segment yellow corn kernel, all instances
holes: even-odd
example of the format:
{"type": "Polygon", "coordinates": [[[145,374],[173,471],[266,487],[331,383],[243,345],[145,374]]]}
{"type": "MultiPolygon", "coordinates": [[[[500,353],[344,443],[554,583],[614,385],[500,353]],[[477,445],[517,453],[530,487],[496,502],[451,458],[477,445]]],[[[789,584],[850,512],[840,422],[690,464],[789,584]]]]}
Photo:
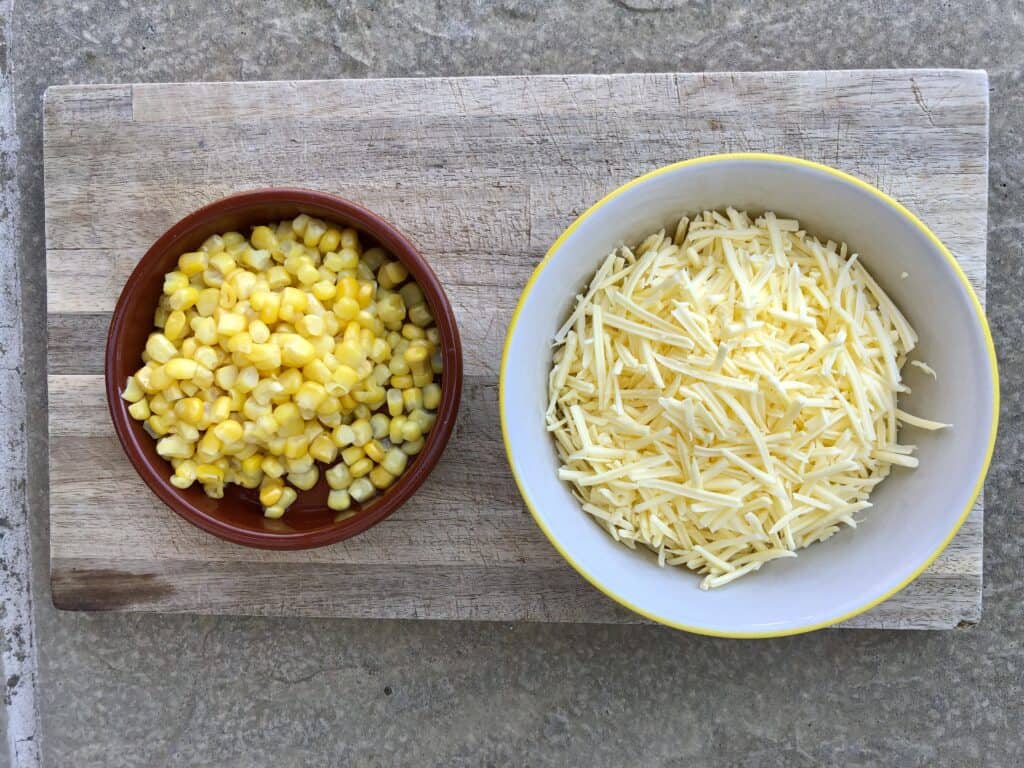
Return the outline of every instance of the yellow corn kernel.
{"type": "Polygon", "coordinates": [[[385,363],[390,359],[391,353],[391,348],[387,341],[378,337],[373,340],[370,347],[369,356],[375,363],[381,364],[385,363]]]}
{"type": "Polygon", "coordinates": [[[317,245],[320,251],[325,254],[336,250],[340,244],[341,240],[341,232],[337,229],[333,227],[329,227],[321,236],[317,245]]]}
{"type": "Polygon", "coordinates": [[[148,338],[144,349],[151,359],[159,363],[165,363],[177,354],[178,350],[174,343],[162,333],[152,333],[148,338]]]}
{"type": "Polygon", "coordinates": [[[429,351],[426,346],[418,345],[411,345],[405,349],[404,356],[406,362],[413,366],[428,363],[429,351]]]}
{"type": "Polygon", "coordinates": [[[287,476],[288,482],[301,490],[309,490],[315,486],[319,478],[319,470],[314,466],[305,472],[301,473],[290,472],[287,476]]]}
{"type": "Polygon", "coordinates": [[[359,503],[363,503],[376,494],[376,490],[371,482],[366,477],[354,480],[347,490],[353,500],[359,503]]]}
{"type": "Polygon", "coordinates": [[[437,417],[434,413],[430,413],[418,408],[409,415],[409,420],[417,424],[420,428],[422,433],[428,433],[434,426],[437,417]]]}
{"type": "Polygon", "coordinates": [[[183,254],[179,259],[178,263],[178,267],[181,272],[189,277],[200,274],[208,268],[209,260],[209,254],[200,251],[183,254]]]}
{"type": "Polygon", "coordinates": [[[149,399],[149,406],[152,412],[161,415],[169,414],[172,408],[171,404],[160,394],[158,394],[149,399]]]}
{"type": "Polygon", "coordinates": [[[426,329],[425,334],[428,341],[435,347],[440,344],[440,331],[435,325],[426,329]]]}
{"type": "Polygon", "coordinates": [[[302,474],[309,471],[315,465],[315,460],[308,453],[296,458],[286,458],[285,463],[288,474],[302,474]]]}
{"type": "Polygon", "coordinates": [[[347,413],[354,413],[354,410],[357,408],[358,404],[351,396],[346,394],[340,397],[339,400],[342,408],[347,413]]]}
{"type": "Polygon", "coordinates": [[[402,414],[404,400],[402,391],[397,388],[391,388],[387,390],[386,399],[389,414],[394,418],[402,414]]]}
{"type": "Polygon", "coordinates": [[[140,401],[145,395],[145,391],[136,376],[132,376],[127,379],[125,387],[120,396],[128,402],[133,403],[140,401]]]}
{"type": "Polygon", "coordinates": [[[409,282],[402,286],[397,293],[402,297],[404,304],[408,307],[415,306],[425,301],[424,295],[418,285],[414,282],[409,282]]]}
{"type": "Polygon", "coordinates": [[[387,437],[390,423],[388,416],[382,413],[376,413],[371,416],[370,421],[374,440],[382,440],[387,437]]]}
{"type": "Polygon", "coordinates": [[[357,294],[355,298],[362,309],[365,310],[373,301],[375,290],[373,284],[368,282],[361,282],[357,294]]]}
{"type": "Polygon", "coordinates": [[[189,287],[189,276],[180,271],[172,271],[165,274],[163,284],[163,294],[168,297],[173,295],[179,291],[189,287]]]}
{"type": "Polygon", "coordinates": [[[360,309],[358,302],[353,298],[347,296],[343,296],[335,301],[333,310],[338,319],[344,321],[352,321],[359,315],[360,309]]]}
{"type": "Polygon", "coordinates": [[[214,386],[214,378],[212,370],[202,365],[197,365],[196,371],[191,382],[201,389],[205,389],[214,386]]]}
{"type": "Polygon", "coordinates": [[[343,511],[348,509],[351,505],[351,498],[347,490],[341,489],[330,490],[328,496],[327,505],[331,510],[338,511],[343,511]]]}
{"type": "Polygon", "coordinates": [[[277,344],[271,342],[264,344],[253,344],[251,349],[248,354],[248,358],[257,371],[269,372],[279,368],[282,362],[282,353],[277,344]]]}
{"type": "Polygon", "coordinates": [[[336,396],[343,395],[347,395],[356,385],[359,381],[359,375],[355,370],[346,365],[339,365],[332,374],[331,380],[326,387],[328,393],[336,396]]]}
{"type": "Polygon", "coordinates": [[[413,387],[414,383],[413,379],[411,375],[406,374],[404,375],[393,375],[390,382],[392,387],[405,390],[413,387]]]}
{"type": "Polygon", "coordinates": [[[385,454],[385,450],[381,443],[375,439],[369,442],[363,447],[367,457],[377,463],[383,461],[385,454]]]}
{"type": "Polygon", "coordinates": [[[281,304],[279,312],[280,318],[290,323],[294,322],[308,308],[308,300],[305,292],[296,288],[288,286],[283,289],[281,295],[281,304]]]}
{"type": "Polygon", "coordinates": [[[206,318],[212,316],[219,305],[220,297],[220,292],[215,288],[207,288],[200,291],[195,306],[195,308],[200,317],[206,318]]]}
{"type": "Polygon", "coordinates": [[[363,446],[369,442],[373,436],[373,431],[368,419],[360,418],[355,421],[351,425],[354,436],[353,444],[357,446],[363,446]]]}
{"type": "Polygon", "coordinates": [[[392,475],[396,477],[402,474],[407,466],[408,457],[401,449],[393,448],[388,451],[380,465],[392,475]]]}
{"type": "Polygon", "coordinates": [[[180,435],[170,435],[158,441],[156,445],[156,450],[159,455],[168,459],[173,457],[182,458],[188,458],[192,456],[194,452],[194,445],[185,441],[180,435]]]}
{"type": "Polygon", "coordinates": [[[248,333],[253,342],[259,344],[263,344],[268,342],[271,336],[271,332],[267,324],[262,321],[257,319],[250,322],[248,328],[248,333]]]}
{"type": "Polygon", "coordinates": [[[282,493],[282,497],[278,504],[279,505],[286,509],[294,503],[297,499],[297,492],[293,489],[286,486],[282,493]]]}
{"type": "Polygon", "coordinates": [[[388,362],[389,370],[396,375],[405,375],[410,373],[410,369],[409,364],[405,361],[403,348],[398,348],[402,350],[401,354],[396,354],[397,350],[393,350],[393,355],[388,362]]]}
{"type": "Polygon", "coordinates": [[[253,246],[259,249],[264,249],[272,251],[278,249],[278,240],[276,235],[270,227],[266,226],[255,226],[249,239],[253,246]]]}
{"type": "Polygon", "coordinates": [[[273,505],[264,509],[264,517],[268,519],[278,519],[282,517],[286,511],[285,508],[279,505],[273,505]]]}
{"type": "Polygon", "coordinates": [[[169,340],[174,341],[180,339],[185,331],[187,323],[185,313],[179,310],[170,312],[164,324],[164,328],[163,333],[169,340]]]}
{"type": "Polygon", "coordinates": [[[301,368],[311,362],[316,356],[316,351],[310,342],[298,334],[283,334],[281,345],[281,359],[284,364],[291,367],[301,368]]]}
{"type": "Polygon", "coordinates": [[[422,449],[425,441],[421,438],[416,440],[405,442],[400,449],[408,455],[417,455],[422,449]]]}
{"type": "Polygon", "coordinates": [[[436,410],[439,406],[441,401],[441,390],[440,386],[434,383],[430,383],[422,387],[422,407],[432,410],[436,410]]]}
{"type": "Polygon", "coordinates": [[[139,421],[144,421],[152,416],[149,404],[145,399],[141,399],[128,406],[128,412],[133,418],[139,421]]]}
{"type": "Polygon", "coordinates": [[[402,427],[402,432],[403,440],[407,442],[414,442],[418,440],[422,437],[423,430],[420,424],[409,417],[402,427]]]}
{"type": "Polygon", "coordinates": [[[169,310],[178,310],[182,311],[187,310],[194,306],[199,296],[199,292],[195,287],[190,286],[180,289],[171,294],[168,303],[169,310]]]}
{"type": "MultiPolygon", "coordinates": [[[[204,345],[197,348],[193,354],[192,359],[201,366],[208,368],[212,370],[218,366],[222,358],[221,353],[211,346],[204,345]]],[[[246,334],[238,334],[241,336],[246,334]]]]}
{"type": "MultiPolygon", "coordinates": [[[[292,279],[288,271],[282,265],[275,265],[268,270],[266,275],[269,288],[275,291],[291,286],[292,279]]],[[[280,294],[271,294],[275,296],[280,294]]]]}
{"type": "Polygon", "coordinates": [[[179,461],[175,467],[175,471],[170,480],[171,484],[180,489],[185,489],[191,486],[196,480],[196,466],[195,462],[188,459],[184,459],[179,461]]]}
{"type": "Polygon", "coordinates": [[[204,484],[218,484],[223,482],[224,478],[224,470],[213,463],[203,463],[196,466],[196,476],[198,481],[204,484]]]}
{"type": "Polygon", "coordinates": [[[265,456],[261,462],[260,468],[267,477],[274,478],[279,478],[284,474],[285,470],[284,464],[275,456],[265,456]]]}
{"type": "Polygon", "coordinates": [[[341,451],[341,456],[344,463],[350,467],[355,463],[365,457],[365,452],[360,446],[351,446],[341,451]]]}
{"type": "Polygon", "coordinates": [[[392,484],[395,480],[395,476],[381,466],[377,466],[370,471],[368,476],[372,484],[378,489],[383,490],[392,484]]]}
{"type": "MultiPolygon", "coordinates": [[[[280,427],[292,427],[297,424],[300,430],[303,428],[303,421],[297,405],[292,402],[286,402],[276,406],[273,411],[274,418],[280,427]]],[[[268,382],[271,384],[275,384],[280,388],[280,384],[276,382],[268,382]]]]}
{"type": "Polygon", "coordinates": [[[264,479],[261,486],[259,495],[260,503],[265,507],[269,507],[278,503],[282,496],[284,488],[284,483],[278,478],[264,479]]]}
{"type": "Polygon", "coordinates": [[[436,350],[431,354],[430,363],[430,367],[434,374],[439,375],[443,372],[443,359],[440,350],[436,350]]]}
{"type": "Polygon", "coordinates": [[[407,323],[402,326],[401,334],[404,338],[410,340],[425,339],[425,331],[417,325],[411,323],[407,323]]]}
{"type": "Polygon", "coordinates": [[[303,433],[287,437],[285,445],[284,456],[288,459],[297,459],[304,456],[308,453],[309,442],[303,433]]]}
{"type": "MultiPolygon", "coordinates": [[[[372,414],[370,408],[364,404],[358,403],[352,410],[353,417],[358,420],[361,419],[368,422],[369,419],[372,414]]],[[[372,434],[372,428],[369,434],[372,434]]]]}
{"type": "Polygon", "coordinates": [[[170,360],[163,366],[163,370],[171,379],[180,380],[187,380],[191,379],[196,375],[199,365],[195,360],[179,357],[170,360]]]}
{"type": "Polygon", "coordinates": [[[229,253],[225,251],[211,256],[209,260],[211,269],[217,271],[222,277],[227,277],[233,270],[237,268],[237,263],[234,257],[229,253]]]}
{"type": "Polygon", "coordinates": [[[310,444],[308,451],[310,455],[316,460],[326,464],[334,462],[338,453],[338,447],[331,438],[325,434],[317,436],[310,444]]]}
{"type": "Polygon", "coordinates": [[[204,415],[204,403],[198,397],[187,397],[177,401],[174,406],[174,413],[178,419],[192,425],[198,425],[201,421],[204,415]]]}
{"type": "Polygon", "coordinates": [[[253,475],[262,471],[261,469],[264,456],[254,445],[249,445],[246,450],[238,455],[241,460],[242,473],[253,475]],[[250,455],[243,457],[243,453],[248,453],[251,449],[250,455]]]}
{"type": "Polygon", "coordinates": [[[222,395],[216,398],[211,405],[210,412],[210,423],[219,423],[229,418],[232,410],[232,402],[230,397],[222,395]]]}
{"type": "Polygon", "coordinates": [[[326,471],[325,475],[329,486],[335,490],[345,489],[351,484],[352,480],[351,474],[347,465],[343,463],[338,463],[326,471]]]}
{"type": "Polygon", "coordinates": [[[242,425],[237,421],[233,419],[227,419],[212,428],[213,433],[220,442],[226,446],[239,442],[242,439],[244,432],[242,425]]]}
{"type": "Polygon", "coordinates": [[[392,443],[396,444],[402,442],[404,438],[402,436],[402,427],[406,420],[404,416],[397,416],[392,418],[389,427],[389,438],[392,443]]]}
{"type": "MultiPolygon", "coordinates": [[[[223,283],[224,279],[220,272],[214,269],[208,269],[202,273],[201,283],[209,288],[219,288],[223,283]]],[[[219,300],[219,290],[218,292],[218,302],[219,300]]]]}
{"type": "Polygon", "coordinates": [[[198,341],[193,337],[184,338],[181,344],[179,357],[193,358],[194,355],[199,346],[198,341]]]}
{"type": "Polygon", "coordinates": [[[245,316],[238,313],[227,311],[223,311],[220,315],[217,321],[217,330],[219,335],[230,337],[243,332],[246,328],[248,324],[245,316]]]}
{"type": "Polygon", "coordinates": [[[429,370],[425,372],[416,372],[412,374],[413,384],[417,387],[424,388],[433,382],[434,374],[429,370]]]}
{"type": "Polygon", "coordinates": [[[402,391],[403,400],[406,412],[411,413],[415,410],[423,407],[423,394],[421,389],[413,387],[402,391]]]}
{"type": "Polygon", "coordinates": [[[366,457],[364,457],[349,465],[349,470],[353,478],[359,478],[365,476],[373,469],[374,465],[373,461],[366,457]]]}
{"type": "Polygon", "coordinates": [[[347,424],[341,424],[332,432],[332,438],[335,444],[341,449],[345,448],[353,444],[355,440],[355,433],[351,426],[347,424]]]}
{"type": "Polygon", "coordinates": [[[157,436],[161,436],[167,434],[170,430],[170,422],[166,418],[159,415],[152,415],[145,423],[148,428],[157,436]]]}
{"type": "MultiPolygon", "coordinates": [[[[409,307],[408,314],[409,320],[414,324],[413,327],[417,327],[421,330],[434,323],[434,319],[430,311],[425,302],[422,302],[409,307]]],[[[407,336],[407,338],[422,338],[422,335],[413,337],[407,336]]]]}
{"type": "Polygon", "coordinates": [[[365,251],[362,255],[362,261],[371,271],[377,271],[388,259],[388,254],[381,247],[374,247],[365,251]]]}
{"type": "Polygon", "coordinates": [[[299,318],[295,323],[295,327],[299,334],[307,338],[314,337],[318,337],[324,334],[325,326],[323,319],[317,315],[307,314],[299,318]]]}
{"type": "Polygon", "coordinates": [[[303,382],[303,377],[301,371],[290,367],[278,375],[277,379],[283,388],[281,394],[288,395],[293,395],[298,392],[303,382]]]}
{"type": "Polygon", "coordinates": [[[333,396],[327,395],[315,411],[318,417],[324,425],[333,428],[340,424],[341,408],[341,404],[339,399],[333,396]],[[339,420],[333,424],[328,425],[326,419],[334,419],[336,416],[339,420]]]}
{"type": "Polygon", "coordinates": [[[293,227],[297,234],[302,234],[303,243],[310,248],[315,247],[326,232],[327,228],[324,222],[318,219],[307,217],[302,229],[296,228],[293,222],[293,227]]]}
{"type": "Polygon", "coordinates": [[[394,261],[382,264],[378,271],[378,281],[382,287],[390,289],[402,283],[408,276],[408,269],[400,262],[394,261]]]}
{"type": "Polygon", "coordinates": [[[214,379],[217,386],[223,389],[228,390],[233,387],[238,377],[239,371],[238,367],[234,365],[221,366],[214,371],[214,379]]]}
{"type": "Polygon", "coordinates": [[[323,385],[315,381],[304,381],[294,395],[294,399],[299,408],[309,411],[315,411],[327,396],[326,390],[324,389],[323,385]]]}
{"type": "Polygon", "coordinates": [[[151,370],[150,377],[150,385],[153,390],[157,392],[165,389],[173,384],[174,380],[167,373],[164,366],[159,366],[151,370]]]}

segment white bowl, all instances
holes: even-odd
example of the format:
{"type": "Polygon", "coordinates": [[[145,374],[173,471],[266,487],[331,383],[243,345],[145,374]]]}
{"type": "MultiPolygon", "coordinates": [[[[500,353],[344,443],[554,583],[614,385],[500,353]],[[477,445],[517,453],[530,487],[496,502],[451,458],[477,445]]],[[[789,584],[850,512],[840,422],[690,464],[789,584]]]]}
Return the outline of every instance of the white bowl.
{"type": "Polygon", "coordinates": [[[730,154],[699,158],[658,169],[617,189],[580,216],[553,245],[526,285],[509,329],[501,369],[500,410],[506,448],[515,479],[532,514],[553,545],[578,572],[608,596],[649,619],[692,632],[737,637],[775,636],[809,631],[849,619],[888,598],[918,576],[944,549],[966,518],[982,486],[994,445],[998,408],[997,360],[983,310],[954,258],[930,230],[899,203],[864,182],[826,166],[778,155],[730,154]],[[708,593],[698,589],[699,577],[681,568],[659,567],[653,554],[616,544],[582,509],[556,473],[558,462],[553,441],[544,424],[551,339],[606,254],[620,243],[634,244],[648,234],[675,224],[681,214],[729,206],[797,218],[810,234],[847,243],[909,319],[921,338],[914,358],[926,361],[939,373],[937,382],[910,365],[903,371],[914,392],[900,406],[926,417],[954,424],[954,428],[933,434],[903,427],[919,450],[920,467],[915,470],[896,469],[874,492],[863,524],[799,552],[799,557],[771,562],[755,574],[708,593]]]}

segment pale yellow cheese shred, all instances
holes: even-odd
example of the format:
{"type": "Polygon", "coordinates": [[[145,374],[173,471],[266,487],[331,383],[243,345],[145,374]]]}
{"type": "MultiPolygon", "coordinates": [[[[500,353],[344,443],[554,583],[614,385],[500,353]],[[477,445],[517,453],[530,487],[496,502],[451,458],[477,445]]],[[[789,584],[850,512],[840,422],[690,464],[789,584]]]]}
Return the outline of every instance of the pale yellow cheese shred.
{"type": "Polygon", "coordinates": [[[607,256],[556,337],[546,419],[562,463],[559,473],[582,503],[582,508],[616,540],[632,548],[639,543],[654,551],[661,565],[683,566],[704,575],[702,589],[724,585],[858,522],[852,515],[871,506],[868,496],[894,465],[915,468],[914,446],[898,444],[898,424],[935,431],[949,426],[898,410],[896,397],[907,390],[900,372],[918,337],[903,315],[846,245],[809,238],[797,221],[766,213],[758,218],[730,209],[681,219],[673,231],[651,234],[634,250],[620,247],[607,256]]]}

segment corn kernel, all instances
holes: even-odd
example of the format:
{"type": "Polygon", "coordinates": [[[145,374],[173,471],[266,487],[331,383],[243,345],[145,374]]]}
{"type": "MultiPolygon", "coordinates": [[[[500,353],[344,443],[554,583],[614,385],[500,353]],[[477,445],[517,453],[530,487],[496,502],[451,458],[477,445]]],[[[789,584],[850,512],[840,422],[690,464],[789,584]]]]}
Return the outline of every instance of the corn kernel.
{"type": "Polygon", "coordinates": [[[260,467],[264,474],[272,478],[279,478],[284,474],[285,468],[283,463],[275,456],[266,456],[262,459],[260,467]]]}
{"type": "Polygon", "coordinates": [[[420,326],[410,323],[406,323],[402,328],[401,333],[402,337],[409,340],[425,339],[425,332],[420,326]]]}
{"type": "Polygon", "coordinates": [[[308,452],[309,443],[306,437],[302,434],[287,436],[285,445],[284,456],[288,459],[298,459],[308,452]]]}
{"type": "Polygon", "coordinates": [[[181,338],[185,330],[187,323],[185,313],[179,310],[175,310],[170,313],[167,318],[164,325],[164,334],[170,341],[175,341],[181,338]]]}
{"type": "Polygon", "coordinates": [[[259,453],[255,445],[249,445],[245,451],[241,452],[237,455],[241,460],[242,472],[249,475],[253,475],[262,472],[262,463],[264,458],[263,454],[259,453]]]}
{"type": "Polygon", "coordinates": [[[312,248],[317,246],[320,240],[327,230],[325,223],[319,219],[309,218],[304,229],[301,233],[303,236],[303,242],[306,247],[312,248]]]}
{"type": "Polygon", "coordinates": [[[367,418],[360,418],[355,421],[351,425],[354,436],[353,444],[357,446],[363,446],[371,440],[373,436],[373,430],[367,418]]]}
{"type": "Polygon", "coordinates": [[[158,415],[152,415],[145,423],[156,436],[161,436],[167,434],[170,430],[170,424],[167,419],[158,415]]]}
{"type": "Polygon", "coordinates": [[[351,446],[341,451],[341,456],[344,463],[350,467],[355,463],[365,457],[365,452],[362,447],[356,446],[351,446]]]}
{"type": "Polygon", "coordinates": [[[125,387],[121,394],[122,398],[130,403],[134,403],[139,401],[145,397],[145,392],[135,375],[127,378],[125,387]]]}
{"type": "Polygon", "coordinates": [[[404,472],[407,465],[408,459],[407,455],[400,449],[396,448],[392,448],[386,454],[383,461],[380,463],[383,468],[391,474],[396,477],[400,475],[404,472]]]}
{"type": "Polygon", "coordinates": [[[402,298],[406,307],[413,307],[426,301],[424,295],[418,285],[412,281],[402,286],[398,292],[402,298]]]}
{"type": "Polygon", "coordinates": [[[152,333],[148,338],[145,347],[145,351],[151,358],[159,363],[165,363],[177,354],[178,350],[174,343],[162,333],[152,333]]]}
{"type": "Polygon", "coordinates": [[[408,455],[417,455],[422,449],[425,441],[421,438],[416,440],[406,442],[401,446],[401,450],[408,455]]]}
{"type": "Polygon", "coordinates": [[[370,498],[375,495],[376,491],[372,484],[367,478],[363,477],[353,481],[348,491],[352,499],[358,503],[362,503],[366,501],[370,498]]]}
{"type": "Polygon", "coordinates": [[[318,436],[310,443],[308,451],[311,456],[316,460],[326,464],[334,462],[338,453],[338,447],[329,436],[323,434],[318,436]]]}
{"type": "Polygon", "coordinates": [[[375,439],[369,442],[364,446],[364,450],[367,456],[376,463],[380,463],[385,458],[385,450],[381,443],[375,439]]]}
{"type": "Polygon", "coordinates": [[[250,237],[250,241],[255,247],[260,249],[275,250],[278,248],[278,240],[274,231],[269,226],[255,226],[250,237]]]}
{"type": "Polygon", "coordinates": [[[276,479],[265,480],[260,490],[259,497],[261,504],[265,507],[269,507],[278,503],[282,496],[284,485],[280,480],[276,479]]]}
{"type": "Polygon", "coordinates": [[[403,375],[395,375],[391,377],[391,382],[392,387],[400,389],[407,389],[414,386],[414,382],[412,376],[407,374],[403,375]]]}
{"type": "Polygon", "coordinates": [[[374,464],[372,460],[366,457],[364,457],[351,464],[349,467],[350,472],[354,478],[359,478],[364,476],[370,472],[373,468],[374,464]]]}
{"type": "Polygon", "coordinates": [[[200,423],[204,415],[204,404],[199,398],[193,397],[189,397],[178,400],[174,406],[174,412],[178,419],[192,425],[196,425],[200,423]]]}
{"type": "Polygon", "coordinates": [[[290,472],[287,476],[288,482],[301,490],[309,490],[315,486],[319,478],[319,470],[314,466],[305,472],[301,473],[290,472]]]}
{"type": "MultiPolygon", "coordinates": [[[[409,307],[408,314],[409,320],[414,324],[413,327],[419,328],[422,334],[422,329],[432,324],[434,320],[432,314],[424,301],[409,307]]],[[[425,334],[414,337],[407,336],[407,338],[423,338],[425,334]]],[[[403,336],[405,331],[403,328],[403,336]]]]}
{"type": "Polygon", "coordinates": [[[163,368],[164,372],[171,378],[177,380],[186,380],[191,379],[196,375],[199,365],[195,360],[191,360],[186,358],[176,357],[166,362],[163,368]]]}
{"type": "Polygon", "coordinates": [[[288,366],[300,368],[311,362],[317,356],[314,347],[308,340],[297,334],[285,334],[281,346],[281,354],[282,362],[288,366]]]}
{"type": "Polygon", "coordinates": [[[184,459],[179,461],[175,467],[175,472],[169,481],[176,487],[182,489],[190,487],[196,481],[196,466],[195,462],[189,459],[184,459]]]}
{"type": "Polygon", "coordinates": [[[434,374],[429,370],[425,372],[417,372],[412,374],[413,384],[417,387],[424,388],[432,383],[434,374]]]}
{"type": "Polygon", "coordinates": [[[432,410],[435,410],[439,407],[441,399],[441,389],[439,385],[432,383],[423,386],[422,392],[423,398],[422,407],[432,410]]]}
{"type": "Polygon", "coordinates": [[[171,310],[187,310],[194,306],[199,297],[199,291],[191,286],[176,290],[169,298],[168,305],[171,310]]]}
{"type": "Polygon", "coordinates": [[[128,412],[133,418],[139,421],[144,421],[152,416],[149,404],[145,399],[141,399],[128,406],[128,412]]]}
{"type": "Polygon", "coordinates": [[[392,443],[395,444],[403,442],[402,431],[402,427],[406,420],[404,416],[397,416],[391,419],[389,427],[389,438],[392,443]]]}
{"type": "Polygon", "coordinates": [[[327,505],[331,510],[338,511],[343,511],[347,509],[351,506],[351,498],[347,490],[341,489],[333,489],[328,495],[327,505]]]}
{"type": "Polygon", "coordinates": [[[377,488],[383,490],[392,484],[395,480],[395,476],[382,467],[378,465],[370,471],[368,476],[372,484],[377,488]]]}
{"type": "Polygon", "coordinates": [[[434,374],[440,375],[443,371],[443,362],[440,350],[436,350],[431,354],[430,363],[430,367],[434,374]]]}
{"type": "Polygon", "coordinates": [[[180,435],[170,435],[159,440],[156,445],[157,454],[165,458],[188,458],[192,456],[195,450],[194,445],[185,441],[180,435]]]}
{"type": "Polygon", "coordinates": [[[388,416],[382,413],[376,413],[371,416],[370,421],[374,440],[382,440],[387,437],[390,423],[388,416]]]}
{"type": "Polygon", "coordinates": [[[405,442],[414,442],[418,440],[422,437],[423,431],[421,425],[410,417],[402,426],[402,435],[405,442]]]}
{"type": "Polygon", "coordinates": [[[346,488],[351,484],[352,480],[351,474],[348,466],[344,463],[338,463],[326,471],[325,475],[329,486],[334,490],[338,490],[346,488]]]}
{"type": "Polygon", "coordinates": [[[347,424],[342,424],[333,431],[332,439],[339,448],[345,448],[353,444],[355,440],[355,433],[351,426],[347,424]]]}
{"type": "Polygon", "coordinates": [[[185,288],[189,287],[189,276],[180,271],[172,271],[165,275],[163,283],[163,292],[165,296],[170,296],[185,288]]]}
{"type": "Polygon", "coordinates": [[[232,255],[225,251],[211,256],[209,260],[211,268],[225,278],[229,273],[237,267],[237,263],[232,255]]]}
{"type": "Polygon", "coordinates": [[[423,408],[423,397],[422,390],[415,387],[403,390],[402,394],[405,410],[410,413],[417,409],[423,408]]]}

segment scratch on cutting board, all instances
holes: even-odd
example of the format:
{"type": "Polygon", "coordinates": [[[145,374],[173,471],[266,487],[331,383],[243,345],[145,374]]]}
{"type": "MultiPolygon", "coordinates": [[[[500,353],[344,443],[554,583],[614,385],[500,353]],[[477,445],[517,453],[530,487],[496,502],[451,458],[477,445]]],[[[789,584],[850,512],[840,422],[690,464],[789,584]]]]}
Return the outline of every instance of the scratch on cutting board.
{"type": "Polygon", "coordinates": [[[931,126],[935,126],[935,122],[932,113],[931,109],[926,102],[924,98],[920,87],[914,78],[911,78],[911,88],[917,105],[926,116],[931,126]]]}

